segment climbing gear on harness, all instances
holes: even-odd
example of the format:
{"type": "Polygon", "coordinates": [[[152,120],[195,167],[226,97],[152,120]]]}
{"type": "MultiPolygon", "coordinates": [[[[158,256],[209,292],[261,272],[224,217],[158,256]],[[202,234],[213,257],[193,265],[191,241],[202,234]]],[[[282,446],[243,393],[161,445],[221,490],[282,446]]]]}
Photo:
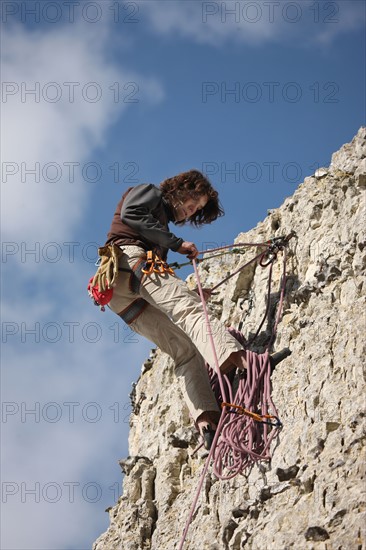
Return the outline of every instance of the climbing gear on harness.
{"type": "Polygon", "coordinates": [[[145,258],[140,258],[134,265],[132,268],[119,268],[119,272],[125,272],[130,273],[129,284],[129,288],[132,293],[138,294],[140,288],[141,282],[143,275],[143,270],[145,263],[145,258]]]}
{"type": "Polygon", "coordinates": [[[147,275],[151,275],[154,272],[162,275],[166,273],[170,274],[175,275],[174,271],[171,266],[170,266],[151,250],[147,252],[147,258],[144,266],[141,272],[147,275]]]}
{"type": "Polygon", "coordinates": [[[105,307],[111,300],[113,296],[113,288],[108,288],[103,292],[100,291],[98,285],[93,285],[94,276],[89,281],[88,287],[87,288],[89,295],[93,300],[95,305],[100,307],[101,311],[105,311],[105,307]]]}
{"type": "Polygon", "coordinates": [[[147,252],[147,256],[145,264],[143,268],[142,267],[142,272],[147,275],[150,275],[154,270],[154,262],[153,253],[151,250],[147,252]]]}
{"type": "Polygon", "coordinates": [[[92,286],[98,286],[99,292],[105,292],[106,288],[111,288],[115,285],[118,275],[118,268],[119,258],[122,254],[122,250],[115,244],[111,244],[98,249],[99,260],[97,264],[98,268],[92,282],[92,286]]]}
{"type": "Polygon", "coordinates": [[[117,245],[111,244],[98,249],[99,258],[96,264],[98,268],[96,274],[90,280],[87,288],[89,295],[93,300],[95,305],[100,307],[101,311],[105,311],[105,307],[111,300],[113,296],[113,287],[116,283],[118,272],[118,266],[119,258],[122,253],[121,249],[117,245]]]}

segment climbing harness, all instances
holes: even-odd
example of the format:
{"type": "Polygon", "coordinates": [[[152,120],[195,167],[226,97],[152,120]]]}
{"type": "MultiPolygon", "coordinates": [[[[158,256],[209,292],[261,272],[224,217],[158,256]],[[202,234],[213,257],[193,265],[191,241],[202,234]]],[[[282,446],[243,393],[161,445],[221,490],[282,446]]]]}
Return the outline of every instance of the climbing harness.
{"type": "MultiPolygon", "coordinates": [[[[213,339],[211,327],[196,261],[192,261],[206,321],[207,331],[214,354],[215,364],[208,369],[212,388],[221,407],[222,411],[213,442],[205,463],[178,549],[182,550],[199,497],[208,468],[212,459],[214,475],[221,479],[230,479],[250,468],[258,461],[267,461],[271,459],[270,446],[282,427],[276,408],[271,397],[271,368],[269,351],[274,342],[279,321],[281,316],[286,285],[286,246],[296,233],[292,232],[285,237],[275,237],[264,243],[247,243],[235,244],[235,247],[244,246],[265,247],[263,251],[218,283],[212,290],[216,289],[256,260],[262,268],[269,267],[266,311],[254,336],[249,342],[245,342],[244,336],[238,332],[237,339],[244,345],[247,365],[245,378],[240,379],[234,396],[230,376],[221,374],[213,339]],[[264,353],[258,354],[248,350],[247,346],[253,343],[269,314],[273,265],[279,252],[283,252],[283,261],[279,300],[276,317],[264,353]]],[[[234,247],[228,246],[212,250],[212,252],[234,247]]]]}
{"type": "Polygon", "coordinates": [[[122,311],[118,313],[118,316],[128,325],[135,321],[148,305],[148,302],[142,298],[137,298],[122,311]]]}
{"type": "MultiPolygon", "coordinates": [[[[95,265],[98,269],[95,275],[90,280],[87,288],[89,295],[93,300],[95,305],[99,306],[101,311],[105,312],[105,307],[111,300],[113,296],[113,286],[108,282],[107,273],[115,285],[119,272],[130,272],[129,284],[129,288],[134,294],[138,294],[141,283],[141,280],[144,275],[150,276],[153,272],[161,275],[168,274],[175,275],[174,269],[170,266],[151,250],[147,252],[146,258],[140,258],[132,268],[124,268],[118,267],[118,258],[123,252],[117,245],[109,245],[98,249],[99,258],[95,265]]],[[[147,307],[147,302],[141,298],[137,298],[122,311],[118,314],[126,324],[132,323],[143,311],[147,307]]]]}
{"type": "Polygon", "coordinates": [[[142,298],[138,296],[139,292],[142,278],[146,272],[147,259],[143,258],[139,258],[132,268],[119,268],[119,271],[130,273],[129,280],[129,290],[133,293],[137,295],[138,297],[129,304],[125,309],[118,313],[122,320],[128,325],[135,321],[148,305],[148,303],[142,298]]]}
{"type": "MultiPolygon", "coordinates": [[[[120,271],[125,271],[130,272],[129,288],[134,294],[138,294],[142,278],[145,275],[149,276],[153,273],[156,273],[160,275],[168,274],[175,275],[174,270],[164,261],[159,258],[154,252],[150,250],[147,253],[146,259],[141,257],[131,269],[120,268],[120,271]]],[[[135,321],[148,305],[148,302],[139,296],[122,311],[118,313],[124,322],[128,325],[135,321]]]]}

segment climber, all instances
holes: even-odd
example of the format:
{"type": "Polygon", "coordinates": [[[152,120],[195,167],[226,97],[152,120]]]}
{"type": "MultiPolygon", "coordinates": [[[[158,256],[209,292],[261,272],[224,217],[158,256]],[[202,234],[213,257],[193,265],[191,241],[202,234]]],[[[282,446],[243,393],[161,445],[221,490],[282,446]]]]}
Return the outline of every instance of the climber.
{"type": "MultiPolygon", "coordinates": [[[[221,412],[212,391],[204,362],[215,365],[214,354],[209,340],[201,301],[197,293],[188,289],[186,283],[175,275],[166,263],[169,248],[194,260],[199,253],[195,244],[178,237],[169,230],[169,221],[179,226],[189,223],[198,227],[212,222],[224,213],[218,198],[218,194],[206,177],[194,169],[165,180],[159,186],[143,184],[127,189],[117,206],[105,246],[100,249],[101,263],[93,282],[94,287],[97,282],[100,290],[113,288],[113,296],[108,305],[110,309],[122,318],[132,330],[150,340],[174,359],[176,376],[183,381],[182,389],[189,411],[202,437],[206,448],[210,448],[221,412]]],[[[226,373],[235,368],[246,369],[245,350],[220,322],[211,317],[210,321],[221,372],[226,373]]],[[[209,299],[211,291],[205,290],[205,299],[209,299]]]]}

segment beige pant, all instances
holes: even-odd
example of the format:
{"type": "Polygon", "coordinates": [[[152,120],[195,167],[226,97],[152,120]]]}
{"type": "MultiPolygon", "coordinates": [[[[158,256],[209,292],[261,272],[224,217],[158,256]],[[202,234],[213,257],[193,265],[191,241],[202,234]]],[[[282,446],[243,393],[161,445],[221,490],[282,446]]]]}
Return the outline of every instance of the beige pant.
{"type": "MultiPolygon", "coordinates": [[[[185,282],[177,277],[167,273],[163,275],[154,273],[148,276],[143,276],[138,295],[149,303],[141,314],[129,325],[131,329],[152,341],[164,352],[174,359],[176,376],[182,380],[182,389],[189,411],[195,421],[204,411],[220,411],[212,391],[204,362],[205,360],[212,366],[216,365],[201,301],[197,293],[189,290],[185,282]]],[[[231,353],[243,349],[236,339],[230,335],[224,326],[214,318],[210,317],[211,328],[220,367],[231,353]]],[[[129,273],[121,271],[109,306],[118,315],[138,296],[129,289],[129,273]]],[[[132,268],[140,258],[146,256],[145,251],[137,246],[122,246],[124,253],[120,261],[120,268],[132,268]]]]}

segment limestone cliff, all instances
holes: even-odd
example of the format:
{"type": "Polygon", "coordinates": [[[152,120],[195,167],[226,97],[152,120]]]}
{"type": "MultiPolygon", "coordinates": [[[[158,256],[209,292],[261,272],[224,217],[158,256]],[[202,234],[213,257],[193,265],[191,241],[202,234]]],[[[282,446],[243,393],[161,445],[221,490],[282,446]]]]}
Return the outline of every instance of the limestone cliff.
{"type": "MultiPolygon", "coordinates": [[[[306,178],[293,195],[254,229],[238,236],[237,242],[262,242],[273,236],[286,235],[293,229],[298,236],[290,242],[286,299],[274,351],[288,346],[293,354],[280,364],[272,376],[272,394],[284,426],[273,448],[273,459],[230,481],[219,481],[209,472],[184,546],[185,550],[283,550],[293,548],[299,550],[360,550],[365,548],[364,488],[365,388],[362,366],[364,356],[366,236],[363,197],[366,184],[366,129],[362,127],[352,142],[333,155],[331,165],[306,178]]],[[[190,456],[198,441],[175,379],[172,361],[158,350],[144,366],[134,392],[129,443],[131,456],[120,463],[125,474],[123,495],[110,511],[110,528],[94,544],[94,550],[170,550],[177,549],[204,463],[200,452],[190,456]]],[[[257,265],[232,278],[213,299],[213,312],[229,325],[241,328],[245,335],[253,333],[264,313],[267,271],[257,265]]],[[[242,255],[230,255],[202,264],[201,271],[206,286],[211,286],[252,256],[252,250],[242,255]]],[[[279,289],[280,267],[274,270],[274,292],[279,289]]],[[[264,327],[257,349],[265,339],[266,331],[264,327]]]]}

